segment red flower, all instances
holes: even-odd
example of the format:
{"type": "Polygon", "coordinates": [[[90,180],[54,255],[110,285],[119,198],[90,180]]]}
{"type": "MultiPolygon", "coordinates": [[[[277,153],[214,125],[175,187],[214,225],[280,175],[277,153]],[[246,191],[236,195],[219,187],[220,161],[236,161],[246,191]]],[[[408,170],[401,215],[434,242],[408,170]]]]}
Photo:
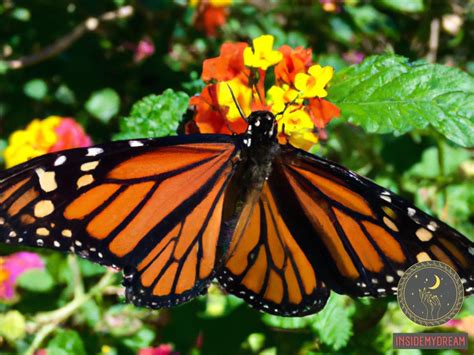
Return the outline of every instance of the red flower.
{"type": "Polygon", "coordinates": [[[138,355],[175,355],[179,354],[178,352],[174,352],[173,349],[173,345],[169,344],[162,344],[157,347],[151,348],[144,348],[139,350],[138,355]]]}
{"type": "Polygon", "coordinates": [[[312,51],[310,48],[306,49],[300,46],[294,49],[287,45],[283,45],[279,50],[283,55],[283,60],[278,63],[275,68],[275,77],[278,82],[284,82],[288,84],[293,84],[295,79],[296,74],[301,73],[306,73],[307,69],[312,65],[312,51]]]}
{"type": "Polygon", "coordinates": [[[318,98],[312,98],[309,102],[308,108],[308,112],[312,121],[316,127],[320,129],[325,127],[332,119],[340,116],[340,111],[338,107],[326,100],[318,98]]]}
{"type": "Polygon", "coordinates": [[[227,81],[232,79],[241,74],[244,81],[249,74],[249,69],[246,68],[244,64],[243,51],[249,44],[242,42],[233,43],[227,42],[222,44],[219,57],[204,60],[203,65],[203,69],[201,79],[207,82],[212,80],[221,81],[227,81]]]}
{"type": "Polygon", "coordinates": [[[217,29],[226,23],[226,21],[228,14],[228,8],[224,6],[214,6],[210,4],[203,1],[199,5],[197,10],[197,14],[194,21],[196,28],[204,31],[208,36],[215,37],[217,33],[217,29]]]}

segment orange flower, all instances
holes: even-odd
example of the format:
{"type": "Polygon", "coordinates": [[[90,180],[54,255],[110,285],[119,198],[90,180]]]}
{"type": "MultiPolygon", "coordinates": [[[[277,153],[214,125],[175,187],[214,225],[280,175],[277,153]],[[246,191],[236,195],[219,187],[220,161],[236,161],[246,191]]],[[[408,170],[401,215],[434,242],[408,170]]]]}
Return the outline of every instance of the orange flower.
{"type": "MultiPolygon", "coordinates": [[[[241,133],[245,132],[247,125],[244,120],[239,119],[232,122],[226,118],[227,109],[221,106],[218,101],[217,95],[218,85],[214,84],[215,85],[209,85],[204,88],[200,95],[192,97],[189,104],[195,106],[196,113],[194,119],[194,121],[200,133],[214,133],[231,134],[233,129],[234,132],[241,133]]],[[[187,125],[187,133],[195,133],[192,125],[187,125]]]]}
{"type": "Polygon", "coordinates": [[[275,70],[275,75],[277,82],[283,82],[289,84],[294,84],[296,74],[301,73],[306,73],[307,69],[311,66],[312,62],[312,51],[310,48],[306,49],[300,46],[294,49],[287,45],[283,45],[279,50],[283,55],[283,60],[276,65],[275,70]]]}
{"type": "Polygon", "coordinates": [[[225,42],[220,49],[220,54],[218,57],[204,60],[203,65],[203,69],[201,79],[207,82],[214,80],[219,81],[228,81],[240,75],[243,82],[246,82],[250,70],[244,66],[243,50],[249,45],[244,42],[230,43],[232,42],[225,42]]]}
{"type": "Polygon", "coordinates": [[[325,127],[332,119],[340,116],[340,111],[338,107],[326,100],[318,98],[309,99],[309,103],[307,107],[311,119],[316,127],[320,129],[325,127]]]}
{"type": "Polygon", "coordinates": [[[197,7],[197,12],[194,21],[195,26],[199,29],[204,31],[208,36],[215,37],[217,34],[217,30],[225,24],[227,19],[228,13],[228,5],[232,2],[228,1],[200,1],[197,7]]]}

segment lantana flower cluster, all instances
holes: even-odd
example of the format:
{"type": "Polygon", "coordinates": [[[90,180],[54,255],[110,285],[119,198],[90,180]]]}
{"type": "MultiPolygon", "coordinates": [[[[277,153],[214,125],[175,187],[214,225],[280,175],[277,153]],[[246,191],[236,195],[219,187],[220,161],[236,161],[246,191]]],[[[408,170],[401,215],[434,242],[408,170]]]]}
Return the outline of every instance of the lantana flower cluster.
{"type": "Polygon", "coordinates": [[[72,118],[56,116],[50,116],[42,120],[35,119],[23,130],[17,130],[10,135],[8,145],[4,152],[5,163],[7,168],[19,164],[36,157],[48,153],[72,148],[85,147],[90,146],[92,142],[91,138],[86,134],[81,126],[72,118]]]}
{"type": "Polygon", "coordinates": [[[27,252],[18,252],[4,257],[0,257],[0,300],[10,300],[14,298],[15,292],[16,280],[25,272],[34,269],[44,270],[44,264],[38,254],[27,252]]]}
{"type": "Polygon", "coordinates": [[[326,88],[333,75],[333,68],[313,63],[311,49],[300,47],[294,48],[284,45],[277,50],[273,50],[274,36],[264,35],[253,40],[253,47],[243,42],[232,43],[228,42],[221,46],[219,57],[204,60],[201,79],[207,84],[200,94],[191,98],[190,105],[194,106],[196,111],[194,119],[187,127],[187,132],[216,133],[243,133],[248,126],[241,116],[232,96],[233,95],[247,117],[254,110],[270,110],[277,118],[280,144],[288,142],[296,147],[309,150],[318,142],[318,135],[331,119],[339,116],[340,112],[335,105],[324,99],[328,95],[326,88]],[[267,90],[265,85],[268,80],[273,83],[267,90]]]}

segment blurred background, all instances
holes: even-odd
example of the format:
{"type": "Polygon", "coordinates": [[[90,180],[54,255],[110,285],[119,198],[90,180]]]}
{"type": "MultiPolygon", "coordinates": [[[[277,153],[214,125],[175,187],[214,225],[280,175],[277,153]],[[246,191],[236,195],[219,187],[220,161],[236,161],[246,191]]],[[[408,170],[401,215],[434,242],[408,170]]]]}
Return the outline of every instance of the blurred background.
{"type": "MultiPolygon", "coordinates": [[[[472,75],[474,71],[472,40],[474,33],[474,2],[457,0],[417,0],[223,1],[114,0],[94,1],[31,0],[27,1],[0,0],[0,152],[15,142],[12,133],[26,128],[35,119],[52,117],[72,118],[80,140],[98,143],[108,141],[123,130],[120,119],[129,115],[133,104],[148,94],[160,94],[168,88],[193,96],[205,86],[200,78],[203,59],[217,56],[223,41],[249,41],[263,34],[274,35],[276,48],[284,44],[312,48],[314,62],[333,66],[336,72],[373,54],[395,53],[409,58],[456,67],[472,75]]],[[[11,265],[5,272],[16,272],[18,277],[8,278],[0,272],[0,353],[90,354],[173,354],[306,354],[323,352],[358,353],[392,353],[392,332],[426,330],[409,321],[401,312],[394,298],[354,300],[334,294],[322,313],[304,318],[282,318],[258,313],[235,297],[225,296],[216,286],[210,289],[209,295],[172,310],[152,311],[125,304],[119,275],[85,261],[46,251],[18,253],[19,249],[1,245],[2,263],[11,265]],[[77,302],[71,312],[71,300],[77,302]]],[[[317,153],[339,162],[414,201],[417,206],[449,223],[471,238],[474,233],[474,150],[459,147],[435,135],[425,135],[415,131],[399,136],[391,134],[369,134],[357,126],[346,123],[343,118],[332,120],[317,148],[317,153]]],[[[464,330],[474,337],[474,301],[470,298],[456,319],[435,331],[464,330]]],[[[0,153],[0,164],[5,164],[4,154],[0,153]]],[[[437,351],[446,355],[457,352],[437,351]]]]}

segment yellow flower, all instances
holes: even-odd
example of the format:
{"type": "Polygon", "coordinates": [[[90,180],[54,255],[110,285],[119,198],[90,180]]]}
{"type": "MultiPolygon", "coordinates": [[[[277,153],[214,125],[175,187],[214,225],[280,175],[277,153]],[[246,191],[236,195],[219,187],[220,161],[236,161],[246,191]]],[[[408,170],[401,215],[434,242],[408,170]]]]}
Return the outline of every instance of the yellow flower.
{"type": "Polygon", "coordinates": [[[324,88],[331,79],[333,75],[334,70],[331,66],[322,67],[319,65],[312,65],[308,71],[309,75],[304,73],[298,73],[295,78],[295,87],[302,92],[303,97],[308,98],[319,97],[323,97],[327,96],[327,92],[324,88]]]}
{"type": "Polygon", "coordinates": [[[219,105],[222,106],[228,107],[227,118],[231,121],[235,121],[241,118],[238,108],[232,96],[231,91],[232,90],[236,100],[244,112],[245,116],[248,116],[251,112],[251,107],[250,107],[252,96],[252,90],[241,82],[240,78],[237,77],[229,81],[220,83],[219,84],[217,93],[219,105]]]}
{"type": "Polygon", "coordinates": [[[47,153],[50,147],[56,143],[58,138],[55,129],[61,121],[61,117],[55,116],[51,116],[41,121],[38,119],[33,120],[24,130],[15,131],[9,138],[9,144],[4,153],[5,161],[7,168],[24,162],[33,158],[47,153]]]}
{"type": "Polygon", "coordinates": [[[278,51],[272,49],[274,41],[274,37],[271,35],[263,35],[258,37],[253,40],[253,50],[249,47],[245,48],[244,53],[244,62],[246,66],[267,70],[269,66],[275,65],[282,60],[282,53],[278,51]]]}
{"type": "Polygon", "coordinates": [[[285,112],[282,117],[278,121],[278,131],[285,134],[291,144],[296,147],[301,149],[308,150],[315,144],[318,142],[317,136],[313,133],[314,125],[309,115],[302,109],[291,110],[291,106],[285,112]]]}
{"type": "Polygon", "coordinates": [[[298,98],[299,93],[288,85],[286,84],[281,86],[273,85],[267,92],[267,104],[271,105],[271,109],[272,113],[276,114],[281,112],[285,109],[285,104],[293,103],[298,104],[302,103],[303,99],[298,98]]]}
{"type": "Polygon", "coordinates": [[[201,0],[189,0],[188,5],[191,7],[196,7],[199,3],[203,3],[208,4],[214,7],[227,7],[231,5],[233,1],[234,0],[209,0],[205,1],[201,0]]]}

